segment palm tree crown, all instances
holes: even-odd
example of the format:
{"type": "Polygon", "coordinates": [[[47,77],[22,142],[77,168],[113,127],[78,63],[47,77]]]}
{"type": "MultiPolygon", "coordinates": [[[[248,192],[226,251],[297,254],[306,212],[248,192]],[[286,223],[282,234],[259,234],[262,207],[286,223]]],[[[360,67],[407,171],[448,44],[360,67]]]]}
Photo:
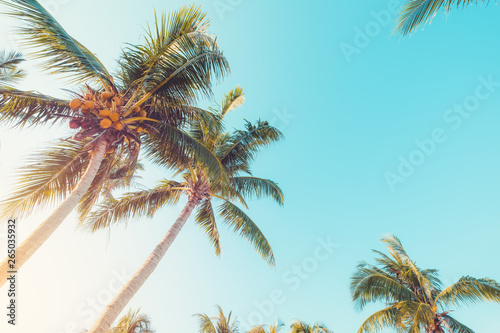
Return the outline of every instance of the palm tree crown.
{"type": "Polygon", "coordinates": [[[227,318],[220,306],[217,306],[218,312],[218,316],[211,317],[205,314],[198,314],[194,315],[198,318],[200,328],[198,333],[238,333],[239,331],[238,325],[236,321],[231,321],[232,312],[229,313],[227,318]]]}
{"type": "MultiPolygon", "coordinates": [[[[243,103],[244,96],[241,88],[236,88],[227,95],[220,109],[215,114],[219,122],[214,126],[208,126],[202,122],[196,121],[191,128],[191,135],[213,152],[220,162],[227,181],[211,181],[207,175],[205,166],[193,160],[186,160],[184,165],[178,165],[183,181],[164,180],[155,188],[148,190],[126,194],[118,200],[112,200],[102,203],[98,211],[90,215],[86,226],[93,231],[107,227],[113,223],[122,222],[145,215],[151,217],[164,205],[176,203],[182,194],[186,193],[191,201],[196,201],[198,208],[195,220],[213,244],[217,256],[221,253],[219,236],[212,199],[219,199],[221,203],[217,209],[218,214],[224,223],[251,242],[256,249],[269,264],[274,264],[274,257],[268,241],[254,222],[235,202],[247,207],[245,198],[270,197],[279,204],[283,205],[283,193],[276,183],[270,180],[251,176],[250,165],[259,149],[281,139],[282,135],[277,129],[260,120],[255,124],[247,122],[244,129],[229,133],[224,132],[223,119],[227,113],[243,103]]],[[[159,158],[166,153],[159,148],[156,153],[159,158]]]]}
{"type": "Polygon", "coordinates": [[[325,326],[321,324],[317,323],[310,325],[302,321],[294,321],[291,325],[290,327],[291,329],[290,333],[332,333],[334,332],[330,330],[325,326]]]}
{"type": "Polygon", "coordinates": [[[450,312],[453,308],[463,305],[468,305],[486,301],[495,302],[500,302],[500,285],[495,281],[487,278],[479,279],[468,276],[463,277],[456,283],[444,289],[435,269],[422,269],[415,265],[404,249],[400,241],[394,235],[381,240],[387,245],[389,255],[374,250],[378,256],[376,259],[377,265],[371,265],[364,262],[360,264],[352,277],[351,288],[352,296],[358,309],[363,309],[368,303],[380,301],[386,303],[386,307],[367,318],[358,331],[359,333],[380,331],[385,328],[396,328],[398,332],[417,333],[425,331],[427,333],[473,333],[474,331],[450,316],[450,312]]]}

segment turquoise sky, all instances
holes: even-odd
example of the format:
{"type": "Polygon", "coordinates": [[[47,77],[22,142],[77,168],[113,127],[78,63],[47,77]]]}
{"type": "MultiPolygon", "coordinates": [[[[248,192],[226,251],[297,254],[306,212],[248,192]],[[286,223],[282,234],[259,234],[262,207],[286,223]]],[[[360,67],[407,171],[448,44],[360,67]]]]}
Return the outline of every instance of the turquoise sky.
{"type": "MultiPolygon", "coordinates": [[[[269,268],[244,240],[222,230],[223,257],[217,259],[203,233],[192,223],[184,229],[153,276],[129,304],[149,314],[157,332],[197,332],[195,313],[215,314],[215,304],[234,312],[244,327],[254,323],[272,324],[278,318],[286,322],[298,318],[309,322],[322,321],[336,333],[355,332],[366,317],[382,306],[371,306],[362,312],[355,312],[349,291],[350,277],[359,261],[372,259],[371,249],[383,249],[380,238],[387,234],[397,234],[419,266],[439,269],[446,285],[465,275],[500,279],[498,260],[500,205],[500,90],[499,45],[495,38],[500,30],[499,9],[495,4],[451,11],[451,15],[438,14],[431,25],[404,39],[392,33],[398,1],[276,1],[215,0],[199,2],[212,20],[212,29],[231,65],[232,74],[216,87],[215,101],[236,85],[244,86],[247,99],[245,105],[231,116],[228,128],[241,126],[244,120],[267,119],[282,130],[287,139],[262,152],[254,166],[254,174],[276,180],[286,192],[286,204],[283,209],[268,201],[252,202],[249,214],[258,222],[272,244],[277,260],[277,269],[269,268]]],[[[72,216],[20,273],[20,325],[11,332],[25,332],[36,327],[38,332],[72,333],[89,326],[118,283],[115,275],[130,274],[141,264],[181,210],[181,206],[162,210],[154,219],[133,222],[93,236],[76,230],[76,221],[72,216]]],[[[173,10],[190,1],[91,1],[45,0],[66,30],[93,51],[112,69],[125,42],[136,43],[146,22],[152,22],[153,10],[173,10]]],[[[28,154],[31,148],[52,137],[70,136],[69,129],[39,130],[28,135],[3,129],[0,133],[3,179],[6,183],[22,156],[28,154]]],[[[479,333],[500,331],[499,305],[486,304],[456,311],[453,315],[479,333]]],[[[62,97],[65,83],[49,81],[33,72],[25,86],[62,97]]],[[[21,237],[25,237],[49,211],[23,221],[21,237]]],[[[150,186],[167,174],[152,167],[142,182],[150,186]]],[[[3,43],[9,46],[9,25],[2,17],[3,43]]]]}

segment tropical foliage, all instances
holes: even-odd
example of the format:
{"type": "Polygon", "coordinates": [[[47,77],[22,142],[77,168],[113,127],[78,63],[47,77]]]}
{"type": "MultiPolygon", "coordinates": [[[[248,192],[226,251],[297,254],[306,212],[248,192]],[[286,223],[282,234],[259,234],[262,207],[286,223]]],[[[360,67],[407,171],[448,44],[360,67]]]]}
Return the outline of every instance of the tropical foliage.
{"type": "Polygon", "coordinates": [[[311,325],[301,321],[294,321],[291,325],[290,327],[291,329],[290,333],[334,333],[330,330],[325,326],[318,323],[311,325]]]}
{"type": "Polygon", "coordinates": [[[370,316],[361,326],[357,333],[380,331],[385,328],[395,329],[399,332],[412,333],[424,332],[429,333],[473,333],[474,331],[454,318],[450,314],[453,309],[463,305],[471,305],[481,302],[500,302],[500,284],[493,280],[486,278],[479,279],[468,276],[463,277],[453,285],[443,288],[437,269],[421,269],[409,257],[398,238],[391,236],[382,239],[387,246],[389,255],[377,251],[376,265],[372,265],[365,262],[360,263],[352,277],[351,288],[352,296],[357,308],[361,310],[365,308],[367,304],[374,302],[385,302],[386,307],[370,316]]]}
{"type": "Polygon", "coordinates": [[[473,3],[484,2],[484,0],[477,1],[465,0],[407,0],[402,9],[397,19],[397,23],[396,30],[398,31],[403,35],[411,34],[414,30],[432,20],[440,10],[444,10],[447,14],[453,7],[467,6],[473,3]]]}
{"type": "Polygon", "coordinates": [[[25,77],[26,72],[19,68],[19,66],[24,60],[20,52],[14,52],[0,51],[0,89],[7,89],[12,87],[12,85],[18,83],[21,79],[25,77]]]}
{"type": "MultiPolygon", "coordinates": [[[[0,0],[9,10],[7,14],[20,20],[24,25],[19,32],[25,44],[31,47],[35,58],[42,61],[41,66],[49,74],[64,77],[74,91],[71,101],[52,97],[33,92],[0,87],[0,121],[2,125],[33,126],[64,123],[76,132],[71,139],[55,145],[36,157],[41,160],[32,167],[22,168],[17,175],[17,185],[2,206],[3,216],[21,216],[32,213],[36,209],[64,199],[60,206],[18,247],[17,269],[21,267],[55,230],[78,204],[82,220],[103,193],[109,193],[109,183],[117,183],[113,176],[119,174],[127,183],[136,169],[140,149],[143,145],[146,156],[154,160],[157,148],[161,146],[163,164],[178,164],[189,158],[205,163],[208,177],[220,178],[222,174],[219,162],[207,148],[183,130],[184,125],[194,119],[209,126],[213,118],[208,112],[192,106],[201,97],[210,96],[212,82],[228,73],[229,67],[213,36],[208,33],[209,22],[198,7],[188,6],[168,15],[155,16],[155,25],[145,36],[142,44],[127,46],[119,58],[117,74],[113,77],[95,55],[65,31],[59,24],[36,0],[0,0]]],[[[19,55],[7,57],[12,65],[19,61],[19,55]]],[[[0,272],[7,272],[7,259],[0,264],[0,272]]]]}
{"type": "MultiPolygon", "coordinates": [[[[145,282],[155,269],[183,227],[193,211],[197,210],[195,220],[211,241],[217,255],[221,253],[220,239],[212,199],[221,200],[217,210],[220,219],[234,232],[247,239],[269,264],[274,265],[275,261],[271,247],[266,238],[257,225],[235,201],[247,208],[246,199],[255,198],[270,197],[279,204],[283,205],[283,193],[277,184],[270,180],[252,176],[250,166],[259,150],[282,138],[281,132],[263,120],[253,124],[247,122],[244,130],[238,130],[232,133],[225,132],[223,122],[225,115],[243,103],[244,97],[242,88],[237,88],[226,95],[219,110],[213,110],[216,122],[209,124],[195,120],[191,122],[191,135],[216,157],[223,171],[223,180],[213,181],[209,175],[206,165],[193,159],[176,164],[177,174],[183,176],[181,181],[165,179],[155,188],[127,194],[116,200],[110,199],[99,205],[99,209],[90,215],[86,226],[92,231],[108,227],[114,223],[123,223],[132,218],[136,219],[145,216],[152,217],[163,206],[177,203],[182,194],[187,194],[188,201],[182,212],[155,249],[133,276],[122,288],[91,329],[91,333],[104,332],[145,282]]],[[[168,162],[168,152],[158,148],[155,156],[168,162]]],[[[167,162],[163,166],[170,166],[167,162]]]]}
{"type": "Polygon", "coordinates": [[[210,317],[205,314],[198,314],[194,315],[199,319],[199,333],[239,333],[238,323],[231,319],[232,311],[226,316],[220,306],[217,306],[218,312],[218,316],[210,317]]]}

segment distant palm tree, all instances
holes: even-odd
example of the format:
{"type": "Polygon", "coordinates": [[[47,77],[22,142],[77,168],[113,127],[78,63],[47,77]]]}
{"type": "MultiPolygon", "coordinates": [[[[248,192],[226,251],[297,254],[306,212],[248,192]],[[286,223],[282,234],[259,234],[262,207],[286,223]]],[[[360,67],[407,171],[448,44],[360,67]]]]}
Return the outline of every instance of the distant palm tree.
{"type": "Polygon", "coordinates": [[[12,51],[13,52],[0,51],[0,89],[7,89],[12,87],[12,84],[19,82],[19,80],[25,77],[25,72],[18,67],[20,63],[24,61],[21,53],[12,51]]]}
{"type": "Polygon", "coordinates": [[[453,6],[459,7],[460,6],[467,6],[473,3],[484,2],[484,0],[475,1],[469,0],[407,0],[402,9],[397,19],[397,23],[396,30],[398,31],[403,35],[407,35],[411,33],[420,26],[432,20],[439,10],[443,10],[448,13],[453,6]]]}
{"type": "Polygon", "coordinates": [[[139,313],[139,309],[133,313],[131,309],[127,314],[121,318],[116,325],[107,332],[110,333],[154,333],[154,329],[152,331],[150,319],[145,315],[139,313]]]}
{"type": "MultiPolygon", "coordinates": [[[[229,71],[227,61],[220,50],[214,36],[208,33],[209,22],[199,7],[187,6],[167,16],[155,17],[155,25],[146,33],[142,45],[130,45],[123,49],[116,78],[112,76],[95,55],[67,33],[59,23],[36,0],[0,0],[9,10],[8,14],[27,24],[20,30],[25,43],[34,48],[34,56],[45,61],[41,67],[51,74],[69,77],[70,87],[77,91],[72,101],[58,99],[35,92],[14,90],[0,87],[0,123],[22,126],[66,123],[77,132],[73,138],[57,145],[32,167],[23,168],[18,175],[18,184],[8,199],[1,204],[2,216],[9,217],[26,215],[45,205],[64,200],[16,249],[15,269],[19,269],[43,244],[78,205],[83,218],[96,202],[118,160],[127,160],[121,174],[133,172],[141,148],[153,161],[157,146],[169,151],[162,156],[172,164],[188,156],[206,162],[212,176],[219,177],[222,173],[219,162],[208,149],[182,130],[187,121],[198,118],[206,122],[212,121],[210,114],[192,106],[200,96],[210,96],[212,82],[229,71]]],[[[0,286],[5,283],[10,257],[0,262],[0,286]]],[[[14,62],[20,57],[11,57],[14,62]]]]}
{"type": "Polygon", "coordinates": [[[221,307],[217,305],[218,312],[219,312],[217,316],[211,317],[205,314],[199,314],[195,315],[199,320],[199,327],[200,325],[199,333],[238,333],[239,331],[238,325],[236,321],[231,322],[232,311],[226,317],[221,307]]]}
{"type": "Polygon", "coordinates": [[[434,269],[422,269],[416,266],[407,254],[398,238],[391,236],[381,239],[387,246],[389,255],[374,251],[378,255],[376,259],[377,265],[371,265],[364,262],[360,264],[352,278],[351,287],[352,296],[358,309],[363,309],[369,302],[385,302],[387,307],[371,315],[361,326],[357,333],[372,333],[388,328],[396,329],[397,332],[414,333],[424,332],[429,333],[471,333],[475,332],[449,315],[453,308],[463,305],[468,305],[486,301],[495,302],[500,302],[500,285],[495,281],[487,278],[477,279],[469,276],[463,277],[456,283],[443,289],[442,284],[438,277],[438,271],[434,269]]]}
{"type": "MultiPolygon", "coordinates": [[[[193,123],[192,136],[202,143],[218,158],[227,181],[213,181],[207,175],[206,166],[192,159],[176,166],[184,181],[164,180],[156,188],[127,194],[117,200],[109,200],[98,206],[99,210],[89,216],[87,227],[93,231],[108,227],[114,223],[124,223],[131,218],[146,216],[152,217],[162,206],[176,204],[182,194],[186,194],[189,199],[180,215],[154,250],[143,264],[122,288],[93,326],[90,333],[103,333],[112,323],[153,272],[183,227],[193,211],[197,208],[196,222],[209,238],[218,256],[221,252],[219,234],[213,206],[213,199],[222,201],[217,210],[221,220],[236,233],[250,241],[254,247],[269,264],[274,265],[275,259],[268,241],[255,222],[239,207],[233,203],[238,202],[247,208],[245,199],[255,197],[270,197],[279,204],[283,205],[283,193],[277,184],[270,180],[253,176],[250,172],[251,163],[260,149],[283,138],[281,132],[264,121],[258,121],[255,125],[247,122],[245,129],[229,133],[224,132],[223,120],[226,114],[243,103],[244,97],[242,88],[237,88],[227,94],[220,109],[214,113],[218,120],[217,127],[206,126],[204,122],[193,123]]],[[[158,155],[168,157],[168,151],[157,148],[158,155]]]]}
{"type": "Polygon", "coordinates": [[[284,326],[284,323],[280,322],[277,322],[276,324],[270,325],[268,329],[266,329],[265,325],[262,325],[256,326],[249,330],[247,333],[279,333],[284,326]]]}
{"type": "Polygon", "coordinates": [[[290,333],[334,333],[325,326],[318,323],[311,325],[306,324],[305,322],[299,321],[294,321],[291,325],[290,327],[291,329],[290,333]]]}

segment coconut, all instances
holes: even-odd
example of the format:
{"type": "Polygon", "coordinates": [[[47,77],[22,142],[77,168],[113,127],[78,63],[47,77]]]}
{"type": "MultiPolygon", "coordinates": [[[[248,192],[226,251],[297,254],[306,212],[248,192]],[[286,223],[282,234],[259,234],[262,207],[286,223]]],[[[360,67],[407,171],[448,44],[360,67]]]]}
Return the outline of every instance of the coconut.
{"type": "Polygon", "coordinates": [[[111,111],[107,109],[104,109],[99,112],[99,116],[102,118],[109,117],[112,113],[111,111]]]}
{"type": "Polygon", "coordinates": [[[105,91],[101,93],[101,99],[105,101],[109,100],[115,95],[111,92],[109,92],[105,91]]]}
{"type": "Polygon", "coordinates": [[[86,101],[88,102],[85,102],[84,107],[85,109],[92,110],[96,107],[95,106],[94,102],[90,101],[86,101]]]}
{"type": "Polygon", "coordinates": [[[114,112],[108,117],[114,122],[117,122],[119,120],[120,116],[118,113],[114,112]]]}
{"type": "Polygon", "coordinates": [[[110,100],[106,100],[105,102],[105,106],[109,109],[110,107],[111,109],[113,105],[111,101],[110,100]]]}
{"type": "Polygon", "coordinates": [[[147,116],[147,112],[143,110],[141,111],[140,112],[140,117],[146,117],[147,116]]]}
{"type": "Polygon", "coordinates": [[[122,101],[120,97],[119,96],[115,96],[111,99],[115,104],[116,106],[120,106],[122,105],[122,101]]]}
{"type": "Polygon", "coordinates": [[[136,106],[133,110],[134,113],[140,113],[141,109],[139,106],[136,106]]]}
{"type": "Polygon", "coordinates": [[[101,127],[105,129],[110,127],[112,125],[112,121],[108,118],[105,118],[101,120],[100,125],[101,127]]]}
{"type": "Polygon", "coordinates": [[[144,129],[142,127],[138,127],[134,130],[138,133],[144,132],[143,131],[144,129]]]}
{"type": "Polygon", "coordinates": [[[124,122],[115,122],[114,121],[113,126],[116,130],[122,130],[124,126],[123,123],[124,122]]]}
{"type": "Polygon", "coordinates": [[[69,106],[74,110],[78,109],[83,103],[81,100],[77,99],[73,99],[70,103],[69,106]]]}
{"type": "Polygon", "coordinates": [[[80,121],[75,119],[74,119],[69,122],[69,126],[71,129],[75,129],[80,127],[81,125],[80,121]]]}

